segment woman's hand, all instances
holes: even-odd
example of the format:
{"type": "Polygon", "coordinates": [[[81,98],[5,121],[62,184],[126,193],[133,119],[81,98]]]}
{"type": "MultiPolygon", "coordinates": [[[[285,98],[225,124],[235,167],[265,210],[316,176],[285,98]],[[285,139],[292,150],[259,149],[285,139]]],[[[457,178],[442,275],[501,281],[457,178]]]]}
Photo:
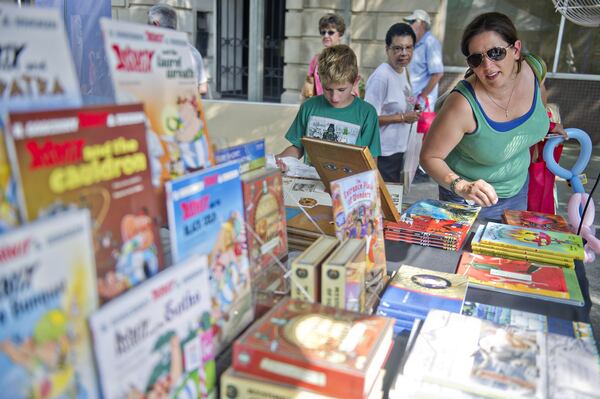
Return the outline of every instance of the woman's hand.
{"type": "Polygon", "coordinates": [[[497,204],[498,198],[494,188],[490,184],[483,180],[481,179],[471,182],[464,180],[458,182],[455,187],[455,193],[460,196],[469,201],[472,201],[476,204],[483,207],[488,207],[497,204]]]}
{"type": "Polygon", "coordinates": [[[561,136],[565,139],[563,140],[568,140],[568,135],[561,123],[555,123],[551,122],[550,130],[548,134],[548,135],[557,136],[561,136]]]}
{"type": "Polygon", "coordinates": [[[404,123],[408,123],[411,124],[417,122],[419,118],[421,111],[420,111],[416,110],[418,111],[413,111],[407,112],[402,114],[403,116],[404,123]]]}

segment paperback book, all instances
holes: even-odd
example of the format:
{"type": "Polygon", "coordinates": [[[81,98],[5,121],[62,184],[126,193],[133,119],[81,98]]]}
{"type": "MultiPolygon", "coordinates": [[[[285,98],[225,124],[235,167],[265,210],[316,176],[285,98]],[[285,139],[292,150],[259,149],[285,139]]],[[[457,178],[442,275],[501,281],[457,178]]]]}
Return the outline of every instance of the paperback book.
{"type": "Polygon", "coordinates": [[[546,230],[570,233],[571,231],[567,222],[561,215],[548,214],[539,212],[519,210],[504,210],[503,217],[507,225],[510,225],[535,228],[542,230],[546,230]]]}
{"type": "Polygon", "coordinates": [[[225,163],[232,161],[236,161],[240,163],[240,170],[241,174],[264,167],[266,166],[265,146],[265,139],[261,139],[246,143],[221,149],[215,151],[215,160],[217,164],[225,163]]]}
{"type": "Polygon", "coordinates": [[[518,295],[579,306],[583,306],[584,302],[575,271],[571,269],[531,262],[524,260],[511,260],[503,258],[464,252],[458,263],[457,274],[468,276],[469,285],[478,288],[518,295]]]}
{"type": "Polygon", "coordinates": [[[91,316],[90,323],[102,392],[104,399],[116,399],[138,397],[150,398],[159,397],[179,398],[183,397],[204,398],[215,397],[216,372],[211,313],[211,300],[209,282],[209,271],[206,257],[197,255],[165,270],[157,276],[105,305],[91,316]]]}
{"type": "Polygon", "coordinates": [[[321,273],[323,261],[328,258],[332,251],[340,244],[337,238],[329,236],[321,236],[315,241],[304,251],[292,261],[291,268],[291,298],[311,302],[321,302],[321,273]]]}
{"type": "Polygon", "coordinates": [[[232,364],[235,371],[308,389],[320,394],[351,399],[361,399],[368,395],[374,385],[392,347],[393,321],[384,317],[362,314],[316,304],[286,298],[278,303],[272,310],[255,323],[234,343],[232,364]]]}
{"type": "Polygon", "coordinates": [[[10,156],[18,186],[19,209],[25,221],[30,221],[74,208],[87,208],[91,211],[99,297],[103,303],[129,288],[158,273],[164,265],[163,254],[159,237],[160,210],[152,188],[144,123],[145,119],[142,104],[131,104],[9,114],[7,141],[10,156]]]}
{"type": "Polygon", "coordinates": [[[77,210],[22,226],[2,235],[0,239],[0,283],[2,294],[0,298],[0,384],[3,398],[98,398],[98,390],[91,341],[86,324],[87,318],[98,306],[89,211],[77,210]]]}
{"type": "Polygon", "coordinates": [[[212,294],[212,316],[216,324],[217,353],[221,352],[253,319],[249,264],[246,246],[246,231],[243,217],[244,213],[242,189],[238,162],[233,162],[191,173],[166,183],[167,204],[172,253],[174,262],[179,262],[194,254],[207,255],[210,272],[210,286],[212,294]]]}

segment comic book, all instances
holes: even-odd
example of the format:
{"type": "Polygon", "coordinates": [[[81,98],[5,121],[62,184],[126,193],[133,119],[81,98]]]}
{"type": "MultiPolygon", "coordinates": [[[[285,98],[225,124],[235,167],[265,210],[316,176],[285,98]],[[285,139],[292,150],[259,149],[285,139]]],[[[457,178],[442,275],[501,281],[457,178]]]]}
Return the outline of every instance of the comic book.
{"type": "Polygon", "coordinates": [[[287,254],[287,235],[284,203],[283,198],[281,171],[276,168],[265,168],[246,173],[242,177],[242,183],[244,202],[244,212],[246,224],[248,242],[248,252],[250,263],[250,275],[253,280],[263,270],[276,263],[287,254]]]}
{"type": "Polygon", "coordinates": [[[91,316],[90,322],[103,398],[107,399],[168,397],[173,398],[215,398],[216,370],[211,313],[211,301],[209,283],[209,270],[206,256],[196,255],[163,271],[157,276],[105,305],[91,316]]]}
{"type": "Polygon", "coordinates": [[[518,226],[513,226],[491,222],[488,222],[481,238],[481,243],[493,245],[499,247],[518,249],[543,254],[555,255],[578,260],[583,260],[584,254],[582,238],[576,234],[543,230],[518,226]]]}
{"type": "MultiPolygon", "coordinates": [[[[69,48],[62,17],[57,10],[28,7],[21,8],[11,4],[1,3],[0,8],[0,61],[0,136],[3,136],[4,122],[7,112],[81,106],[82,102],[78,80],[69,48]]],[[[18,224],[20,220],[16,192],[16,183],[12,174],[4,140],[0,140],[0,233],[18,224]]]]}
{"type": "Polygon", "coordinates": [[[575,271],[571,269],[531,262],[524,260],[512,260],[467,252],[463,252],[458,264],[457,273],[468,276],[469,285],[483,289],[508,293],[579,306],[583,306],[584,302],[575,271]]]}
{"type": "Polygon", "coordinates": [[[30,221],[72,208],[87,208],[91,210],[99,296],[102,302],[109,300],[134,285],[159,272],[164,265],[158,229],[160,215],[158,202],[152,188],[144,121],[145,117],[142,104],[130,104],[8,114],[7,143],[19,189],[18,194],[20,210],[25,220],[30,221]]]}
{"type": "Polygon", "coordinates": [[[199,254],[208,256],[212,297],[212,315],[216,325],[216,338],[217,353],[221,352],[253,319],[249,265],[246,244],[246,230],[243,217],[244,213],[242,188],[240,179],[239,162],[230,162],[189,174],[166,183],[167,204],[173,261],[178,262],[194,254],[199,254]]]}
{"type": "Polygon", "coordinates": [[[520,210],[504,210],[503,217],[506,223],[506,224],[525,227],[537,228],[537,229],[554,231],[570,233],[571,231],[567,222],[561,215],[548,214],[539,212],[520,210]]]}
{"type": "Polygon", "coordinates": [[[75,210],[14,229],[0,237],[0,374],[1,398],[98,398],[98,392],[91,341],[87,327],[87,317],[98,307],[90,217],[88,210],[75,210]]]}
{"type": "Polygon", "coordinates": [[[336,180],[331,182],[331,187],[334,224],[337,238],[341,240],[349,238],[365,238],[367,244],[365,249],[367,253],[366,282],[367,286],[372,286],[382,279],[387,272],[383,232],[383,224],[378,183],[378,171],[371,170],[336,180]]]}
{"type": "Polygon", "coordinates": [[[287,298],[282,300],[264,316],[250,327],[233,345],[232,365],[236,371],[312,390],[317,393],[348,399],[364,399],[376,382],[379,371],[383,366],[392,346],[393,320],[383,317],[363,314],[307,302],[287,298]]]}
{"type": "Polygon", "coordinates": [[[240,172],[243,174],[247,172],[261,168],[266,165],[265,146],[265,138],[234,146],[216,150],[214,155],[216,163],[219,164],[232,161],[236,161],[240,163],[240,172]]]}
{"type": "Polygon", "coordinates": [[[118,103],[143,102],[148,121],[147,131],[154,186],[164,203],[164,182],[189,172],[215,164],[203,109],[197,86],[196,71],[185,33],[153,26],[113,20],[103,18],[100,22],[104,39],[106,57],[111,73],[116,99],[118,103]]]}

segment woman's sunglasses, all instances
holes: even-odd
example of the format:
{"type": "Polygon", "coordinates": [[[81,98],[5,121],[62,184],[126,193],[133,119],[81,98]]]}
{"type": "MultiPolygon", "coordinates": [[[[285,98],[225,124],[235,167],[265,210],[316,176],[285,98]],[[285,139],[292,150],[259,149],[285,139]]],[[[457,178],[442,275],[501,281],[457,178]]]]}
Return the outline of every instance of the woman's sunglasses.
{"type": "Polygon", "coordinates": [[[500,46],[491,48],[484,53],[474,53],[470,55],[466,58],[467,64],[472,68],[476,68],[480,66],[483,61],[484,56],[493,61],[501,61],[505,58],[507,53],[507,49],[513,46],[511,43],[510,45],[503,47],[500,46]]]}
{"type": "Polygon", "coordinates": [[[335,35],[336,31],[332,30],[327,30],[329,31],[322,30],[321,32],[320,30],[320,35],[323,36],[327,35],[331,36],[335,35]]]}

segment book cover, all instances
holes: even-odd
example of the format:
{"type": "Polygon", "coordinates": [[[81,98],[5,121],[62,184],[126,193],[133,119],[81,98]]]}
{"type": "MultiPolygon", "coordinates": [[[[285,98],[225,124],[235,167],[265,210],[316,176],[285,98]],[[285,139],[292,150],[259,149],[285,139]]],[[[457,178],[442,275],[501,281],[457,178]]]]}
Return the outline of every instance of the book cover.
{"type": "MultiPolygon", "coordinates": [[[[79,84],[70,52],[62,17],[56,9],[42,9],[30,7],[22,8],[2,2],[0,6],[0,47],[2,55],[0,62],[0,136],[4,136],[4,118],[8,111],[28,111],[80,106],[82,103],[79,84]]],[[[0,233],[17,225],[20,221],[16,191],[17,183],[13,176],[4,140],[0,140],[0,233]]]]}
{"type": "Polygon", "coordinates": [[[310,302],[321,302],[321,277],[322,263],[340,243],[337,238],[329,236],[320,236],[317,240],[312,243],[308,248],[292,261],[291,270],[291,298],[310,302]]]}
{"type": "Polygon", "coordinates": [[[164,265],[158,229],[160,218],[159,205],[152,189],[144,120],[143,105],[131,104],[9,114],[7,142],[12,164],[18,181],[20,210],[25,220],[30,221],[72,208],[86,208],[91,210],[99,296],[103,303],[129,288],[158,273],[164,265]]]}
{"type": "Polygon", "coordinates": [[[110,399],[140,397],[148,398],[161,397],[177,398],[182,397],[207,398],[213,396],[216,382],[215,352],[213,344],[209,279],[209,270],[206,257],[198,255],[188,259],[163,271],[157,276],[105,305],[91,316],[90,323],[103,398],[110,399]]]}
{"type": "Polygon", "coordinates": [[[543,230],[518,226],[513,226],[491,222],[488,222],[481,238],[481,243],[485,243],[512,248],[525,249],[529,251],[559,255],[579,260],[583,260],[584,254],[582,238],[575,234],[543,230]]]}
{"type": "Polygon", "coordinates": [[[367,171],[333,181],[330,187],[332,195],[333,211],[333,218],[337,237],[341,240],[349,238],[359,239],[363,238],[367,241],[366,250],[367,254],[366,277],[366,284],[370,286],[380,281],[387,272],[385,253],[381,205],[378,187],[378,171],[367,171]]]}
{"type": "Polygon", "coordinates": [[[252,280],[263,270],[276,262],[287,254],[287,236],[285,210],[283,198],[281,172],[278,168],[267,168],[253,171],[242,175],[242,183],[244,203],[244,212],[246,224],[248,252],[250,263],[250,273],[252,280]]]}
{"type": "Polygon", "coordinates": [[[503,217],[507,225],[510,225],[535,228],[538,229],[570,233],[571,231],[567,222],[561,215],[548,214],[539,212],[520,210],[504,210],[503,217]]]}
{"type": "Polygon", "coordinates": [[[265,146],[265,138],[253,141],[234,146],[221,149],[215,151],[215,160],[217,164],[225,163],[232,161],[236,161],[240,163],[240,171],[242,174],[250,171],[264,167],[266,165],[265,146]]]}
{"type": "Polygon", "coordinates": [[[321,304],[357,312],[365,312],[366,290],[365,280],[366,276],[367,259],[366,248],[366,241],[363,239],[347,238],[340,245],[323,263],[321,271],[321,304]]]}
{"type": "Polygon", "coordinates": [[[249,265],[246,245],[246,231],[243,217],[244,213],[241,181],[238,162],[231,162],[195,172],[167,182],[166,186],[168,214],[172,253],[174,262],[179,262],[194,254],[207,255],[210,269],[210,283],[212,295],[212,315],[216,323],[217,353],[221,352],[229,342],[247,326],[253,318],[249,265]]]}
{"type": "Polygon", "coordinates": [[[392,341],[393,320],[383,317],[351,312],[340,309],[289,299],[283,299],[272,310],[255,323],[234,343],[232,364],[236,371],[312,390],[317,393],[338,397],[353,399],[363,398],[371,390],[384,363],[391,349],[392,341]]]}
{"type": "Polygon", "coordinates": [[[319,180],[296,178],[285,176],[283,178],[283,186],[285,205],[288,207],[296,207],[311,208],[319,206],[331,207],[332,204],[331,197],[326,191],[324,184],[319,180]]]}
{"type": "Polygon", "coordinates": [[[570,269],[530,262],[525,260],[512,260],[467,252],[463,252],[458,264],[457,273],[468,276],[469,284],[484,289],[495,290],[512,294],[528,296],[546,300],[568,303],[579,306],[583,306],[584,302],[575,271],[570,269]]]}
{"type": "Polygon", "coordinates": [[[204,112],[197,86],[196,71],[185,32],[103,18],[100,22],[104,40],[106,57],[111,75],[117,102],[121,103],[136,102],[143,102],[148,120],[148,131],[153,181],[158,193],[164,198],[163,186],[166,181],[192,171],[211,166],[215,163],[204,112]]]}
{"type": "Polygon", "coordinates": [[[391,308],[418,313],[426,312],[432,309],[442,309],[455,312],[459,312],[466,293],[468,281],[466,276],[429,270],[406,265],[402,265],[393,277],[381,298],[379,307],[391,308]]]}
{"type": "Polygon", "coordinates": [[[0,340],[0,384],[3,398],[98,398],[98,392],[91,341],[86,324],[87,318],[98,306],[89,211],[77,210],[22,226],[4,234],[0,238],[0,340]]]}
{"type": "Polygon", "coordinates": [[[481,207],[473,205],[467,205],[431,199],[425,199],[416,202],[407,208],[407,210],[403,213],[408,217],[415,215],[419,215],[428,216],[436,220],[453,220],[460,223],[471,226],[478,216],[481,207]]]}

